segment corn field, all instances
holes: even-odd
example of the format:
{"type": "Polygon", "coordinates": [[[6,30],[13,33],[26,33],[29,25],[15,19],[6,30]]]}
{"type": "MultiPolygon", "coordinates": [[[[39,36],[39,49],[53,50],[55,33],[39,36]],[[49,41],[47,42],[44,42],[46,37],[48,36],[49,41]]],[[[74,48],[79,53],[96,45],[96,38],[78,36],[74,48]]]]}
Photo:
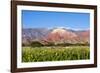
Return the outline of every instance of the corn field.
{"type": "Polygon", "coordinates": [[[85,60],[90,58],[90,50],[88,46],[71,46],[69,47],[32,47],[34,48],[30,47],[23,47],[22,50],[22,62],[36,62],[51,61],[56,61],[71,60],[84,60],[85,58],[85,60]]]}

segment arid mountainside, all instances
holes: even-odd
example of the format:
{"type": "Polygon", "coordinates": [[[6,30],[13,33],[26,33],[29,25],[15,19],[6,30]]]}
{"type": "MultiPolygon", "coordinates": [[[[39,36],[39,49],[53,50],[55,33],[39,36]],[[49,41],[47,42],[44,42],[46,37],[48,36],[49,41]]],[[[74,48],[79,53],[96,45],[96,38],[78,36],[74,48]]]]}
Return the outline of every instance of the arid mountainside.
{"type": "Polygon", "coordinates": [[[89,43],[90,37],[89,39],[90,35],[90,31],[88,30],[79,30],[77,31],[64,28],[56,28],[52,29],[38,28],[30,28],[26,29],[23,29],[22,32],[22,43],[27,44],[34,41],[37,41],[45,44],[49,42],[52,42],[56,44],[59,43],[89,43]]]}

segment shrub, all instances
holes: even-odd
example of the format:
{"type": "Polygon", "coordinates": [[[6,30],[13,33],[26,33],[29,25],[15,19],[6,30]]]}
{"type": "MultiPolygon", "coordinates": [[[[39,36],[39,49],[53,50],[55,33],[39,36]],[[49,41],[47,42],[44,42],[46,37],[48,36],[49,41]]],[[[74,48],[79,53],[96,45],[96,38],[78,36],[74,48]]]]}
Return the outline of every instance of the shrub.
{"type": "Polygon", "coordinates": [[[43,46],[43,44],[37,41],[33,41],[33,43],[32,41],[30,45],[32,46],[30,47],[39,47],[43,46]]]}

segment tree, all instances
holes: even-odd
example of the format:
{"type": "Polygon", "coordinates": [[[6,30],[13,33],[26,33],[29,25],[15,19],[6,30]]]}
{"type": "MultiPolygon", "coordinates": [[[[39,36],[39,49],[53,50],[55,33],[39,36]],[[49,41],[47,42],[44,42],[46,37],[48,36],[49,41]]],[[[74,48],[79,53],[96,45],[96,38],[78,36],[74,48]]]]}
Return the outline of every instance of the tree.
{"type": "Polygon", "coordinates": [[[31,47],[39,47],[43,46],[43,44],[37,41],[33,41],[32,43],[31,41],[31,47]]]}

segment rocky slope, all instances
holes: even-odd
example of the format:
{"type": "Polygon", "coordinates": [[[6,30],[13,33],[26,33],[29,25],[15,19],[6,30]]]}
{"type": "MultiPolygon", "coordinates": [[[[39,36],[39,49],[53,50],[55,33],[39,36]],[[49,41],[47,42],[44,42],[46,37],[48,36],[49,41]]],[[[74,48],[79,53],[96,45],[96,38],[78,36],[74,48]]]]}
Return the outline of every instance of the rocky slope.
{"type": "Polygon", "coordinates": [[[26,44],[32,42],[32,41],[47,42],[63,43],[73,43],[88,42],[89,44],[90,31],[88,30],[81,31],[83,30],[77,31],[64,28],[56,28],[52,29],[38,28],[30,28],[28,29],[23,29],[22,32],[22,42],[26,44]]]}

